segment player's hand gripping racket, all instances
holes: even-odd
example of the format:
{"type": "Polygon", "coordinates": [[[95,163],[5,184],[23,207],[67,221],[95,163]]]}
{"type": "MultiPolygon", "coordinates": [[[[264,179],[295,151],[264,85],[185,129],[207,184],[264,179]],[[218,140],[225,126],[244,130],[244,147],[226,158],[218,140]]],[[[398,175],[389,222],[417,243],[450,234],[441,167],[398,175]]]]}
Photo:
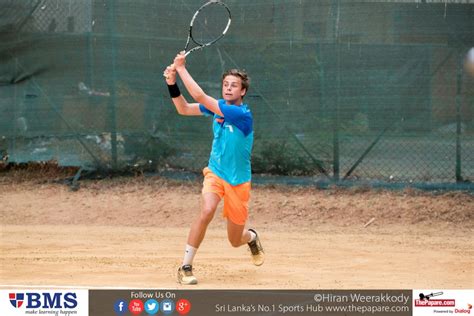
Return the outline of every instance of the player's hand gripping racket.
{"type": "Polygon", "coordinates": [[[223,3],[219,1],[209,1],[200,7],[193,16],[190,23],[188,37],[184,50],[186,56],[192,52],[202,49],[215,43],[223,37],[227,32],[231,23],[231,13],[228,7],[223,3]],[[188,49],[191,41],[198,46],[188,49]]]}

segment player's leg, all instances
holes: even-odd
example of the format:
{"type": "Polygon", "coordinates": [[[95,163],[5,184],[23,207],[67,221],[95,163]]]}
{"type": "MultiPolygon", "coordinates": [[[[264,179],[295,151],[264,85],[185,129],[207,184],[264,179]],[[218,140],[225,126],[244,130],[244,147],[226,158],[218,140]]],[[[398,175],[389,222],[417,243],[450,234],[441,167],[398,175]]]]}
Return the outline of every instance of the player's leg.
{"type": "Polygon", "coordinates": [[[227,222],[227,229],[228,237],[229,241],[233,247],[239,247],[246,244],[248,245],[251,252],[252,258],[253,263],[258,266],[262,265],[264,262],[264,251],[262,246],[257,232],[253,229],[246,229],[244,225],[240,225],[235,223],[228,219],[227,222]]]}
{"type": "Polygon", "coordinates": [[[178,281],[183,284],[197,284],[197,280],[193,274],[192,267],[194,257],[200,245],[203,240],[208,226],[214,216],[217,207],[223,195],[223,189],[222,184],[219,178],[212,174],[208,168],[203,169],[204,178],[201,203],[201,209],[199,214],[192,224],[188,237],[185,253],[181,267],[178,270],[178,281]]]}
{"type": "Polygon", "coordinates": [[[197,280],[192,271],[192,266],[195,254],[204,238],[207,228],[214,216],[217,206],[221,199],[216,193],[203,193],[202,197],[200,214],[198,216],[193,222],[189,233],[183,261],[181,266],[178,270],[178,281],[182,284],[197,284],[197,280]]]}
{"type": "Polygon", "coordinates": [[[203,240],[208,226],[212,220],[215,214],[216,209],[221,199],[218,194],[212,193],[202,193],[201,208],[201,212],[192,224],[191,229],[188,235],[187,244],[195,248],[198,248],[203,240]]]}
{"type": "Polygon", "coordinates": [[[251,184],[249,182],[236,186],[232,186],[229,184],[225,184],[224,207],[224,215],[227,219],[227,231],[229,241],[233,247],[238,247],[247,244],[251,252],[253,263],[258,266],[263,264],[264,260],[264,252],[258,235],[256,231],[252,229],[246,229],[245,226],[248,216],[248,204],[250,197],[251,184]]]}
{"type": "Polygon", "coordinates": [[[227,219],[227,229],[228,239],[230,243],[233,247],[239,247],[246,244],[250,242],[252,238],[251,234],[246,228],[245,230],[245,225],[239,225],[234,223],[229,219],[227,219]]]}

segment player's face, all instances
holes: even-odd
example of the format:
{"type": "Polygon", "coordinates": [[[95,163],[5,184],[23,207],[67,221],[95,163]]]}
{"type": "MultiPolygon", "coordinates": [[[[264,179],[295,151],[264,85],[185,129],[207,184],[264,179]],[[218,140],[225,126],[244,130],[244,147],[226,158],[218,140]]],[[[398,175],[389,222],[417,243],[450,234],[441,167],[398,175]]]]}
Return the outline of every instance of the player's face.
{"type": "Polygon", "coordinates": [[[227,103],[240,105],[242,101],[242,97],[245,95],[246,89],[242,88],[242,82],[240,77],[229,75],[224,78],[222,88],[222,94],[223,98],[227,103]]]}

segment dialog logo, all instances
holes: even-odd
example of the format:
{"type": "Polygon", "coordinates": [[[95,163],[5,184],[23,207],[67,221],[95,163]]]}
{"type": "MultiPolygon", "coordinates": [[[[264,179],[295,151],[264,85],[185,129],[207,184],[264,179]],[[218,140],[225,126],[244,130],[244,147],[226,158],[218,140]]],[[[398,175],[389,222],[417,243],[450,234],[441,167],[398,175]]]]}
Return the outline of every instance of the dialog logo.
{"type": "Polygon", "coordinates": [[[142,301],[138,299],[133,299],[135,300],[130,301],[129,306],[129,310],[132,314],[137,315],[138,315],[144,311],[144,305],[142,301]]]}
{"type": "Polygon", "coordinates": [[[154,299],[150,299],[146,301],[144,307],[147,314],[152,315],[156,314],[159,310],[159,303],[154,299]]]}
{"type": "Polygon", "coordinates": [[[120,299],[116,301],[114,305],[114,311],[118,314],[124,314],[128,311],[127,307],[127,303],[125,300],[121,299],[120,299]]]}
{"type": "Polygon", "coordinates": [[[12,306],[16,308],[20,308],[23,304],[24,300],[24,293],[9,293],[9,299],[12,306]]]}
{"type": "Polygon", "coordinates": [[[455,310],[456,315],[458,313],[467,314],[471,314],[472,306],[472,304],[467,304],[467,309],[464,308],[456,309],[455,310]]]}

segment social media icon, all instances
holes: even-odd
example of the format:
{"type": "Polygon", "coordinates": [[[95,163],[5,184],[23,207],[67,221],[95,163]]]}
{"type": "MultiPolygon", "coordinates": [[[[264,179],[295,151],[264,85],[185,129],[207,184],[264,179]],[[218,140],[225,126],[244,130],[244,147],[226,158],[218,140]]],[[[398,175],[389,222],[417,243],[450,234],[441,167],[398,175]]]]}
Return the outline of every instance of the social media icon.
{"type": "Polygon", "coordinates": [[[138,299],[133,299],[129,304],[129,311],[133,314],[138,315],[142,312],[144,311],[144,306],[142,301],[138,299]]]}
{"type": "Polygon", "coordinates": [[[174,302],[171,300],[166,299],[161,302],[161,309],[164,314],[169,314],[173,313],[175,306],[174,307],[174,302]]]}
{"type": "Polygon", "coordinates": [[[185,315],[189,313],[191,309],[191,303],[186,299],[181,299],[176,302],[176,311],[181,315],[185,315]]]}
{"type": "Polygon", "coordinates": [[[122,299],[120,299],[116,301],[114,305],[114,311],[118,314],[125,314],[128,310],[128,305],[126,301],[122,299]]]}
{"type": "Polygon", "coordinates": [[[145,308],[146,313],[152,315],[156,314],[159,310],[159,304],[156,300],[152,299],[150,299],[146,301],[144,306],[145,308]]]}

